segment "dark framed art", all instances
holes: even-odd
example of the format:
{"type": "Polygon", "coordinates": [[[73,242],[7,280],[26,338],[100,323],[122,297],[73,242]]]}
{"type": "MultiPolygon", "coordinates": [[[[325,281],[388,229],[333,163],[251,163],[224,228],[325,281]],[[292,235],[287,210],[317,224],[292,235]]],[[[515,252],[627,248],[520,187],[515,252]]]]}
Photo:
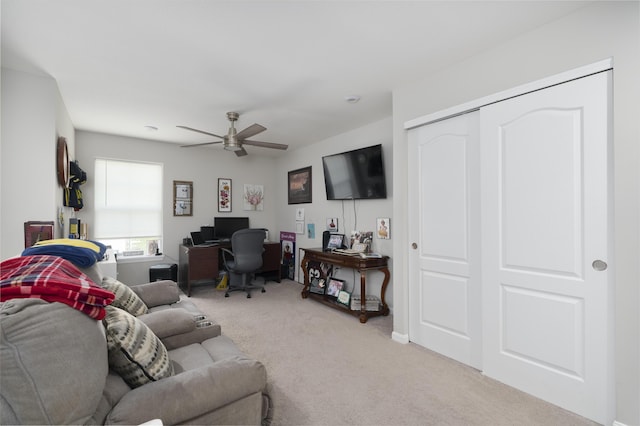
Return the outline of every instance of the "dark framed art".
{"type": "Polygon", "coordinates": [[[312,203],[312,166],[302,168],[288,172],[288,204],[312,203]]]}
{"type": "Polygon", "coordinates": [[[45,240],[49,240],[53,239],[54,229],[54,221],[29,221],[24,223],[25,248],[33,246],[36,242],[45,240]]]}

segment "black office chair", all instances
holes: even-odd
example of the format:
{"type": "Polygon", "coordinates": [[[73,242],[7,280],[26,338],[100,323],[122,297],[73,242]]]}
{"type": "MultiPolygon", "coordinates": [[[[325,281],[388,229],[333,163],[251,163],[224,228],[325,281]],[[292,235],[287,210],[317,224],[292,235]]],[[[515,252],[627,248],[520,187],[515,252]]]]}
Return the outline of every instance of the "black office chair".
{"type": "Polygon", "coordinates": [[[233,291],[246,291],[248,299],[251,297],[250,289],[260,289],[264,294],[265,290],[264,285],[252,285],[251,282],[255,273],[261,269],[263,264],[262,255],[264,249],[263,245],[265,237],[265,233],[264,229],[245,229],[234,232],[231,238],[231,250],[222,247],[224,265],[229,274],[229,283],[224,297],[229,297],[229,293],[233,291]],[[229,255],[232,259],[228,259],[229,255]]]}

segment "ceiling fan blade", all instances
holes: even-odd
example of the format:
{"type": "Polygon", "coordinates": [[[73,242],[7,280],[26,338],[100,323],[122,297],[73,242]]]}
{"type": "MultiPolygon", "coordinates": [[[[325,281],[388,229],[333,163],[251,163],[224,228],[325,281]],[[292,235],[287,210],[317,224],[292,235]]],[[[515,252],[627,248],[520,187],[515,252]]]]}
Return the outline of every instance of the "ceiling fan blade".
{"type": "Polygon", "coordinates": [[[243,148],[242,148],[239,150],[234,151],[236,155],[236,156],[240,157],[245,156],[247,155],[247,151],[243,148]]]}
{"type": "Polygon", "coordinates": [[[275,143],[267,142],[255,141],[249,140],[245,140],[244,139],[243,144],[268,148],[278,149],[285,150],[288,148],[288,145],[275,143]]]}
{"type": "Polygon", "coordinates": [[[268,129],[265,127],[259,124],[254,124],[250,126],[239,132],[236,136],[238,140],[243,140],[247,138],[251,137],[268,129]]]}
{"type": "Polygon", "coordinates": [[[207,145],[214,144],[222,143],[222,141],[212,141],[214,142],[209,142],[194,144],[184,145],[180,145],[180,147],[185,147],[187,148],[201,146],[207,145]]]}
{"type": "Polygon", "coordinates": [[[208,132],[185,126],[178,125],[176,127],[191,131],[207,135],[216,137],[222,139],[224,139],[224,137],[208,132]]]}

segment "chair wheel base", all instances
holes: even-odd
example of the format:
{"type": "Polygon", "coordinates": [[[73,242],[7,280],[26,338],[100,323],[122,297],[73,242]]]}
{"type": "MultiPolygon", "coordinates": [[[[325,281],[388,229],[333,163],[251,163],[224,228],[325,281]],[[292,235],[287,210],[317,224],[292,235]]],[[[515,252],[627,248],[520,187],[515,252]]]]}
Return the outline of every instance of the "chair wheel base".
{"type": "Polygon", "coordinates": [[[263,293],[267,292],[266,291],[264,288],[260,291],[263,293]]]}
{"type": "Polygon", "coordinates": [[[230,296],[229,293],[225,293],[225,297],[229,297],[230,296]]]}
{"type": "Polygon", "coordinates": [[[249,294],[248,293],[246,297],[248,298],[251,298],[251,295],[249,294]]]}

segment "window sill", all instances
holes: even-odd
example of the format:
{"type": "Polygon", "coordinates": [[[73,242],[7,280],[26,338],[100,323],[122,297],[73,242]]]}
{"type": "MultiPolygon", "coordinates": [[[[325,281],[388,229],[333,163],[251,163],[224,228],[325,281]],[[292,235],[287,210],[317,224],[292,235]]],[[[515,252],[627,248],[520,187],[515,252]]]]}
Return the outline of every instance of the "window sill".
{"type": "Polygon", "coordinates": [[[117,262],[122,264],[129,263],[135,263],[154,262],[163,261],[166,257],[162,254],[160,255],[153,255],[131,256],[117,256],[117,262]]]}

